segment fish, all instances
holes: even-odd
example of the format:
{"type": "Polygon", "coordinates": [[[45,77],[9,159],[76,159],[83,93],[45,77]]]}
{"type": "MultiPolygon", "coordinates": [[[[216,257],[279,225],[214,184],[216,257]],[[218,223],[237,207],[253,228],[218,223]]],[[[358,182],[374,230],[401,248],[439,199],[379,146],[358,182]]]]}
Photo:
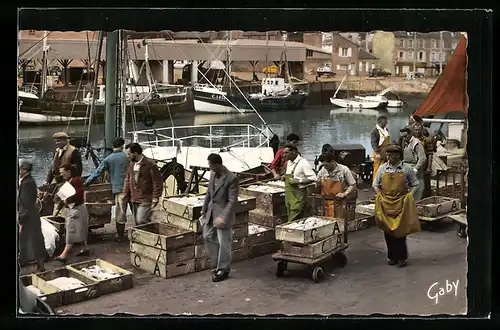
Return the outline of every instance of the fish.
{"type": "Polygon", "coordinates": [[[268,228],[254,224],[249,224],[248,227],[248,234],[251,235],[257,234],[260,233],[271,230],[271,228],[268,228]]]}
{"type": "Polygon", "coordinates": [[[79,270],[84,273],[88,276],[98,280],[105,280],[109,279],[116,278],[122,275],[122,274],[113,271],[109,269],[99,267],[98,265],[94,265],[87,268],[83,268],[79,270]]]}
{"type": "Polygon", "coordinates": [[[77,279],[69,277],[60,277],[53,279],[54,280],[47,281],[47,283],[59,289],[64,291],[69,290],[80,288],[85,286],[85,283],[77,279]]]}
{"type": "Polygon", "coordinates": [[[38,288],[32,285],[26,286],[26,288],[31,292],[37,296],[42,296],[43,294],[43,292],[38,288]]]}

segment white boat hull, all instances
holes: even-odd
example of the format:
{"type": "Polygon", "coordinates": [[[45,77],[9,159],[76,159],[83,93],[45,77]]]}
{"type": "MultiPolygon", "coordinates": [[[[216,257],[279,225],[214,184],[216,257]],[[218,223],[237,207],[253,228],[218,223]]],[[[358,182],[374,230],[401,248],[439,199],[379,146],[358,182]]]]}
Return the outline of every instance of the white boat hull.
{"type": "Polygon", "coordinates": [[[385,97],[386,96],[379,95],[375,95],[377,96],[358,96],[355,98],[365,101],[378,102],[383,103],[387,103],[386,107],[396,108],[403,107],[404,103],[403,101],[399,100],[390,100],[385,97]]]}
{"type": "MultiPolygon", "coordinates": [[[[196,147],[197,146],[187,147],[181,147],[179,153],[177,147],[158,147],[154,146],[149,148],[143,145],[144,150],[143,152],[146,157],[158,160],[166,160],[176,157],[178,163],[182,164],[186,170],[191,170],[191,166],[208,167],[208,163],[207,159],[209,154],[216,153],[221,156],[224,166],[231,172],[239,173],[259,166],[263,163],[271,163],[274,157],[274,153],[272,147],[239,147],[231,148],[230,151],[220,152],[220,149],[216,148],[196,147]]],[[[209,178],[210,173],[206,173],[205,178],[209,178]]]]}
{"type": "Polygon", "coordinates": [[[240,111],[239,111],[232,106],[228,106],[220,104],[213,103],[195,99],[194,101],[193,99],[194,108],[195,112],[204,113],[219,113],[217,114],[226,113],[237,113],[246,112],[245,109],[240,109],[240,111]]]}
{"type": "Polygon", "coordinates": [[[404,106],[404,102],[400,100],[388,100],[388,104],[387,107],[396,108],[400,108],[404,106]]]}
{"type": "Polygon", "coordinates": [[[345,99],[333,98],[334,97],[330,98],[330,102],[334,105],[341,108],[361,108],[372,109],[377,108],[381,106],[381,102],[363,100],[349,99],[345,99]]]}
{"type": "Polygon", "coordinates": [[[19,122],[22,123],[40,124],[47,123],[56,123],[58,122],[62,123],[66,123],[69,121],[83,121],[87,118],[83,117],[74,117],[56,116],[44,115],[25,112],[19,112],[19,122]]]}

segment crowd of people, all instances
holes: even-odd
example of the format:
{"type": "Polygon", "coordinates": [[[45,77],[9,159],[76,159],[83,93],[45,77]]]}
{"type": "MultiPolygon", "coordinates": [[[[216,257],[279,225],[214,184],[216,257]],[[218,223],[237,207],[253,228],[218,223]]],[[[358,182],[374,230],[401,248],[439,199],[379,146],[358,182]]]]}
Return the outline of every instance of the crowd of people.
{"type": "MultiPolygon", "coordinates": [[[[65,219],[65,246],[63,252],[54,259],[65,264],[68,260],[73,245],[80,242],[81,248],[77,256],[89,256],[87,240],[89,216],[84,199],[84,189],[107,172],[114,197],[117,240],[123,242],[127,217],[127,208],[130,207],[136,225],[150,222],[152,211],[158,203],[162,193],[163,180],[155,162],[143,155],[141,146],[135,142],[125,146],[124,138],[119,137],[114,140],[112,152],[102,161],[97,169],[82,182],[82,162],[78,150],[69,144],[69,136],[65,133],[57,133],[53,136],[56,145],[51,166],[45,184],[68,182],[74,189],[76,194],[55,204],[54,213],[63,215],[65,219]]],[[[399,141],[391,144],[386,117],[380,116],[371,134],[371,142],[373,150],[373,187],[376,193],[375,208],[377,226],[383,230],[388,250],[388,264],[406,266],[408,256],[405,237],[420,230],[415,202],[428,195],[433,153],[435,146],[418,117],[412,117],[409,126],[401,129],[399,141]]],[[[316,172],[309,161],[302,157],[299,151],[300,137],[295,134],[289,134],[286,145],[276,151],[274,160],[269,166],[275,179],[285,181],[285,196],[288,221],[292,221],[308,216],[312,210],[308,202],[311,187],[323,201],[323,215],[329,217],[346,217],[346,204],[356,202],[358,195],[358,175],[347,166],[339,162],[332,147],[325,145],[319,158],[320,168],[316,172]]],[[[212,280],[218,282],[228,278],[231,266],[232,225],[234,221],[239,188],[238,178],[225,167],[219,154],[210,154],[207,160],[211,173],[200,219],[205,243],[209,250],[213,264],[212,280]]],[[[20,248],[20,261],[36,260],[39,272],[44,270],[44,261],[47,257],[41,231],[39,211],[37,207],[37,185],[31,176],[32,164],[23,159],[20,163],[19,216],[20,248]]]]}

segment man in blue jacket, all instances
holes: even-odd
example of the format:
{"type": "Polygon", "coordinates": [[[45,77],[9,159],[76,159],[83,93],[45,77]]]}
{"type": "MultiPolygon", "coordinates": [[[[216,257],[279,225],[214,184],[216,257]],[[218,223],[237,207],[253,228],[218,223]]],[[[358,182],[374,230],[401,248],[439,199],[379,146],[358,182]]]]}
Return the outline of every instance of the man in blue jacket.
{"type": "Polygon", "coordinates": [[[109,175],[112,186],[112,191],[115,198],[115,217],[117,233],[117,241],[122,242],[124,238],[125,226],[127,219],[126,215],[127,205],[124,200],[125,195],[123,192],[123,187],[125,175],[129,162],[127,155],[123,150],[125,142],[123,138],[117,137],[113,142],[113,152],[101,162],[99,166],[87,179],[83,185],[88,186],[92,181],[101,176],[103,170],[108,170],[109,175]]]}

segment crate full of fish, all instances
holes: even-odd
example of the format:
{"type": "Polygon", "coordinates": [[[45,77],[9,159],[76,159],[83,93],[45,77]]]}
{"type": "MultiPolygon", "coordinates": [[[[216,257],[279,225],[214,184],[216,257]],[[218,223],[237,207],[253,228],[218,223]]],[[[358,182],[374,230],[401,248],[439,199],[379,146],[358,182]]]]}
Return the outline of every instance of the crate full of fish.
{"type": "Polygon", "coordinates": [[[303,258],[314,259],[318,258],[328,253],[331,253],[336,250],[340,249],[344,247],[345,239],[345,233],[341,232],[337,232],[336,234],[328,237],[317,242],[305,245],[292,242],[283,241],[281,247],[281,253],[284,255],[303,258]]]}
{"type": "Polygon", "coordinates": [[[456,198],[452,198],[439,196],[432,196],[421,200],[416,203],[418,216],[420,216],[432,218],[441,216],[450,213],[458,211],[462,209],[460,199],[456,198]]]}
{"type": "Polygon", "coordinates": [[[67,268],[84,275],[98,282],[99,293],[102,295],[110,293],[129,289],[133,287],[133,274],[126,270],[116,266],[106,261],[99,259],[92,260],[68,265],[67,268]]]}
{"type": "Polygon", "coordinates": [[[90,278],[69,268],[61,268],[36,274],[40,285],[49,285],[56,288],[57,290],[62,291],[62,304],[67,305],[95,298],[99,296],[100,294],[98,286],[98,281],[90,278]]]}
{"type": "Polygon", "coordinates": [[[260,244],[266,243],[271,241],[275,241],[275,232],[274,228],[271,228],[262,226],[255,224],[248,224],[248,236],[249,244],[250,246],[254,246],[260,244]]]}
{"type": "Polygon", "coordinates": [[[375,205],[374,201],[361,201],[363,202],[358,202],[356,205],[356,213],[359,213],[369,215],[375,215],[375,205]]]}
{"type": "Polygon", "coordinates": [[[276,187],[280,187],[284,189],[285,189],[285,182],[282,180],[273,180],[269,181],[263,182],[263,184],[276,187]]]}
{"type": "Polygon", "coordinates": [[[285,202],[285,191],[284,187],[280,187],[267,185],[263,184],[254,184],[247,187],[241,189],[241,193],[245,195],[256,197],[256,204],[277,204],[285,202]]]}
{"type": "Polygon", "coordinates": [[[317,216],[298,220],[288,223],[276,226],[275,231],[275,240],[291,242],[302,244],[308,244],[316,242],[320,240],[344,231],[344,220],[336,218],[326,218],[317,216]]]}
{"type": "Polygon", "coordinates": [[[63,303],[62,298],[63,298],[61,290],[47,283],[34,274],[29,274],[31,275],[21,276],[20,279],[22,284],[31,292],[37,296],[51,307],[54,308],[61,306],[63,303]]]}
{"type": "Polygon", "coordinates": [[[140,225],[131,228],[129,231],[129,241],[132,243],[136,243],[164,250],[174,250],[189,246],[194,246],[195,240],[195,234],[196,233],[167,224],[161,223],[150,223],[146,224],[140,225]]]}

